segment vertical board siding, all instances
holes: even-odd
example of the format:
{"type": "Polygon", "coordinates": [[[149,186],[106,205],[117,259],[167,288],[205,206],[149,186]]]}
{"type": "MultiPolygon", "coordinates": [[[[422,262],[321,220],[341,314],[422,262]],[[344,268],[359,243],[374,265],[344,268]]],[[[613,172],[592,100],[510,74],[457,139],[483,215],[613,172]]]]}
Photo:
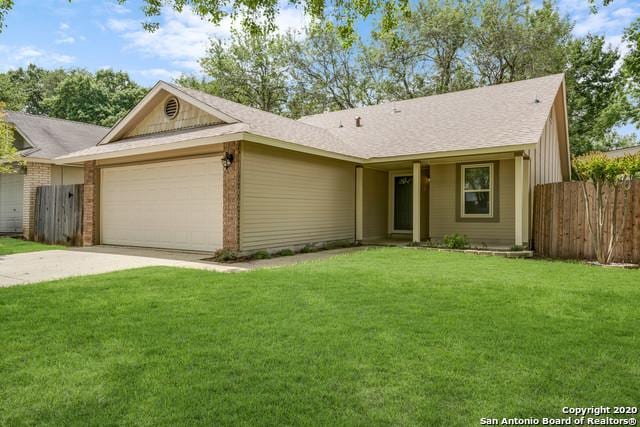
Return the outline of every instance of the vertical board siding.
{"type": "MultiPolygon", "coordinates": [[[[534,196],[534,216],[533,245],[534,249],[539,255],[553,258],[576,259],[596,259],[593,247],[581,182],[563,182],[536,186],[534,196]]],[[[619,206],[617,215],[618,243],[614,251],[614,262],[640,263],[640,180],[634,180],[627,197],[627,203],[625,223],[622,225],[623,211],[623,193],[619,193],[619,206]]],[[[588,195],[591,200],[595,194],[595,188],[589,184],[588,195]]],[[[593,222],[597,211],[592,207],[591,217],[593,222]]],[[[608,231],[610,222],[604,225],[608,231]]],[[[609,233],[604,233],[607,240],[609,233]]],[[[607,194],[612,197],[610,190],[607,194]]]]}
{"type": "Polygon", "coordinates": [[[84,186],[80,184],[74,185],[61,185],[39,186],[36,191],[35,214],[34,240],[45,243],[78,246],[82,245],[83,204],[84,186]]]}
{"type": "Polygon", "coordinates": [[[353,164],[254,144],[248,143],[242,145],[240,226],[240,250],[250,250],[280,248],[312,243],[339,240],[353,240],[355,236],[355,168],[353,164]]]}
{"type": "Polygon", "coordinates": [[[501,245],[513,245],[515,241],[515,164],[514,160],[500,160],[498,177],[499,217],[499,222],[456,222],[456,198],[460,195],[460,190],[456,188],[456,164],[431,165],[429,189],[429,225],[431,238],[441,240],[444,236],[456,233],[466,235],[474,243],[483,243],[501,245]]]}

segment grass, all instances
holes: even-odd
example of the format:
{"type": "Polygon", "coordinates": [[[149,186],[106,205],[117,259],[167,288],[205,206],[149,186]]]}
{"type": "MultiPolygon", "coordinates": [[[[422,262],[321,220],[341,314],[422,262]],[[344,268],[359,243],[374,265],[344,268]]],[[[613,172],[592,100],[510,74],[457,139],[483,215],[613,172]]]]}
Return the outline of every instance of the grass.
{"type": "Polygon", "coordinates": [[[150,268],[0,290],[0,424],[109,425],[409,425],[454,426],[479,425],[480,417],[563,417],[562,406],[636,406],[640,400],[640,311],[640,271],[599,268],[573,263],[510,259],[395,248],[362,251],[323,261],[283,268],[232,274],[165,268],[150,268]]]}
{"type": "Polygon", "coordinates": [[[13,254],[48,250],[59,249],[64,249],[60,246],[48,245],[40,243],[23,240],[18,238],[0,237],[0,256],[13,254]]]}

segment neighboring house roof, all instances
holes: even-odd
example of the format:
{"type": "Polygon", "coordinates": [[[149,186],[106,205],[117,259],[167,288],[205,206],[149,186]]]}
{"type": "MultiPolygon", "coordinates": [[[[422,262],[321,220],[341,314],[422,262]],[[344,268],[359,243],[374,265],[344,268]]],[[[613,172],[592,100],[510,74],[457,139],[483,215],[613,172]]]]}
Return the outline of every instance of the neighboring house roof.
{"type": "Polygon", "coordinates": [[[561,93],[564,100],[563,75],[559,74],[546,77],[426,97],[316,115],[294,120],[246,106],[198,91],[160,81],[123,120],[114,126],[98,145],[62,158],[79,160],[107,156],[119,151],[171,149],[176,142],[207,138],[229,136],[232,130],[237,132],[236,138],[264,142],[280,141],[289,144],[289,148],[329,155],[335,154],[358,161],[381,161],[406,156],[458,152],[481,149],[501,151],[529,148],[538,143],[555,100],[561,93]],[[158,134],[130,139],[121,139],[125,128],[142,112],[142,106],[163,90],[184,99],[223,120],[226,124],[158,134]],[[361,127],[355,125],[355,116],[361,117],[361,127]]]}
{"type": "Polygon", "coordinates": [[[31,147],[19,152],[23,157],[35,159],[44,159],[48,160],[96,145],[104,135],[108,132],[108,128],[84,123],[18,112],[6,112],[6,121],[14,125],[16,129],[25,139],[31,147]]]}
{"type": "Polygon", "coordinates": [[[638,146],[635,146],[611,150],[605,153],[608,156],[612,158],[616,158],[626,156],[624,155],[629,155],[636,154],[640,153],[640,145],[636,145],[638,146]]]}

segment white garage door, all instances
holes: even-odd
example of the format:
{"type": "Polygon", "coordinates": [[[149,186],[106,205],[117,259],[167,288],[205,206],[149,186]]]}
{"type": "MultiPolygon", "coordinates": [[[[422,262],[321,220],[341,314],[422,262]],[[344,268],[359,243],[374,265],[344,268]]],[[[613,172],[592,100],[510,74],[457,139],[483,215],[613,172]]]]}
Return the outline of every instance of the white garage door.
{"type": "Polygon", "coordinates": [[[0,232],[7,233],[22,233],[23,194],[24,174],[0,174],[0,232]]]}
{"type": "Polygon", "coordinates": [[[219,157],[207,157],[187,160],[153,163],[140,165],[108,168],[102,169],[100,198],[101,243],[107,244],[206,251],[212,251],[222,247],[222,168],[219,157]]]}

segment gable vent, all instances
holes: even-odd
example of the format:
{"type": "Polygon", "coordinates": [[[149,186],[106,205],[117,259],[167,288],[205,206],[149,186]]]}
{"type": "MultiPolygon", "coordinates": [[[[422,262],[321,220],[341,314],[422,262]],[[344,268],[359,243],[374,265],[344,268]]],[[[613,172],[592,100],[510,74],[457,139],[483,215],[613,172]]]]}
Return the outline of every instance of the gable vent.
{"type": "Polygon", "coordinates": [[[173,97],[171,97],[166,101],[164,109],[165,115],[170,119],[174,119],[177,115],[179,111],[179,103],[177,99],[173,97]]]}

